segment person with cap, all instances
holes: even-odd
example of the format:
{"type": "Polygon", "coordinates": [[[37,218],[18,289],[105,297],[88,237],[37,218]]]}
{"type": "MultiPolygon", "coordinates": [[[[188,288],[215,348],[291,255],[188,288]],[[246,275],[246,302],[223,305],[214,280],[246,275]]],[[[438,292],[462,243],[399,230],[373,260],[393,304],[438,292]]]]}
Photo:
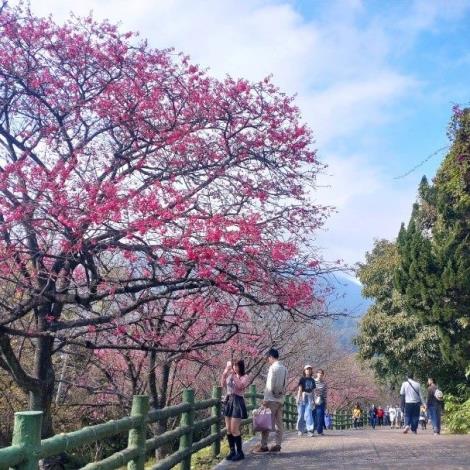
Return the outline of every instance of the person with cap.
{"type": "Polygon", "coordinates": [[[268,440],[270,431],[263,431],[261,434],[261,443],[253,449],[252,453],[278,452],[281,450],[281,446],[283,434],[283,407],[288,381],[288,373],[287,369],[279,360],[279,353],[277,349],[271,348],[266,355],[267,360],[269,367],[264,394],[263,406],[271,410],[273,429],[275,429],[275,444],[268,449],[268,440]]]}
{"type": "Polygon", "coordinates": [[[300,436],[307,431],[309,437],[313,436],[314,427],[313,412],[312,414],[313,404],[313,392],[315,388],[315,381],[313,375],[313,369],[311,365],[307,364],[304,368],[303,375],[299,380],[297,396],[298,417],[297,422],[297,427],[298,435],[300,436]]]}

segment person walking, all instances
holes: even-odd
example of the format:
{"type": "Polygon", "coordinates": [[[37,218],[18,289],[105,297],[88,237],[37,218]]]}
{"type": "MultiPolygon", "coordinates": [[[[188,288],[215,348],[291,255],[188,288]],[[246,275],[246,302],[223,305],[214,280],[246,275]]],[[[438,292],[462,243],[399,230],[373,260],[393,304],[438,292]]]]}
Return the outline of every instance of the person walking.
{"type": "Polygon", "coordinates": [[[377,409],[373,403],[369,410],[368,414],[369,418],[369,422],[372,428],[375,429],[377,421],[377,409]]]}
{"type": "Polygon", "coordinates": [[[394,407],[397,411],[397,428],[399,429],[403,427],[405,425],[404,420],[403,413],[402,409],[398,406],[394,407]]]}
{"type": "Polygon", "coordinates": [[[324,420],[327,398],[327,385],[324,379],[325,374],[323,369],[318,369],[315,380],[314,399],[314,417],[316,428],[318,435],[323,435],[323,431],[325,427],[325,420],[324,420]]]}
{"type": "Polygon", "coordinates": [[[304,368],[303,376],[299,380],[297,396],[297,406],[298,410],[297,427],[298,435],[302,436],[306,429],[309,437],[313,437],[314,423],[312,411],[313,407],[313,392],[315,388],[315,381],[313,377],[313,369],[311,365],[307,364],[304,368]]]}
{"type": "Polygon", "coordinates": [[[386,426],[390,426],[390,419],[389,412],[388,408],[384,408],[384,425],[386,426]]]}
{"type": "Polygon", "coordinates": [[[432,424],[433,430],[434,435],[439,435],[441,430],[441,419],[443,404],[443,396],[442,392],[438,388],[435,379],[430,377],[427,382],[428,386],[427,391],[427,399],[426,403],[430,419],[432,424]]]}
{"type": "Polygon", "coordinates": [[[248,383],[248,377],[245,373],[245,365],[243,360],[238,360],[233,365],[231,361],[228,361],[221,378],[221,385],[226,387],[227,394],[224,407],[224,414],[227,432],[227,438],[229,445],[230,451],[225,460],[238,461],[244,459],[244,454],[242,448],[242,439],[240,429],[241,420],[248,417],[247,411],[244,398],[244,393],[248,383]]]}
{"type": "Polygon", "coordinates": [[[397,411],[395,407],[393,406],[389,406],[388,413],[389,413],[390,427],[392,429],[395,427],[397,419],[397,411]]]}
{"type": "Polygon", "coordinates": [[[268,372],[264,394],[263,405],[271,410],[273,425],[275,429],[275,444],[268,449],[268,440],[270,431],[263,431],[261,434],[261,443],[253,449],[253,453],[277,452],[281,451],[281,446],[283,434],[283,405],[287,387],[288,373],[287,369],[279,360],[279,353],[277,349],[271,348],[266,355],[267,360],[270,365],[268,372]]]}
{"type": "Polygon", "coordinates": [[[332,416],[327,408],[325,411],[325,425],[326,429],[331,430],[333,426],[332,425],[332,416]]]}
{"type": "Polygon", "coordinates": [[[360,420],[362,413],[362,411],[359,403],[356,403],[355,408],[354,406],[352,413],[353,423],[353,427],[356,431],[359,427],[360,420]]]}
{"type": "Polygon", "coordinates": [[[421,392],[420,385],[418,382],[413,379],[413,373],[409,372],[407,375],[407,380],[402,383],[400,391],[400,394],[403,398],[404,404],[405,426],[403,433],[408,433],[410,429],[416,435],[418,427],[421,403],[424,403],[421,392]]]}
{"type": "Polygon", "coordinates": [[[384,421],[384,411],[382,407],[380,405],[377,409],[376,415],[377,417],[377,424],[380,426],[382,426],[384,421]]]}
{"type": "Polygon", "coordinates": [[[402,408],[401,410],[400,406],[396,406],[395,408],[397,413],[396,416],[396,425],[398,429],[402,427],[404,424],[404,418],[402,408]]]}
{"type": "Polygon", "coordinates": [[[419,422],[421,426],[421,430],[426,430],[427,418],[426,412],[426,408],[423,404],[420,409],[420,411],[419,422]]]}

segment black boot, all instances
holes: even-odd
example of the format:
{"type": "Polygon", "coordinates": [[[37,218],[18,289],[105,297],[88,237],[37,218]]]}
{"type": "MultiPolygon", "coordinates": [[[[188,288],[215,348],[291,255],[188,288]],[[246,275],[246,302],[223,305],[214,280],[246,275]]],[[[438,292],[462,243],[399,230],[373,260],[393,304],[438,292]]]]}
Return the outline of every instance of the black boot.
{"type": "Polygon", "coordinates": [[[227,434],[227,440],[229,444],[230,451],[228,455],[226,456],[226,460],[234,460],[232,459],[236,456],[235,445],[235,438],[233,435],[229,434],[227,434]]]}
{"type": "Polygon", "coordinates": [[[236,453],[234,457],[230,460],[234,461],[236,461],[243,460],[245,457],[242,448],[242,440],[241,435],[237,436],[234,436],[235,445],[236,449],[236,453]]]}

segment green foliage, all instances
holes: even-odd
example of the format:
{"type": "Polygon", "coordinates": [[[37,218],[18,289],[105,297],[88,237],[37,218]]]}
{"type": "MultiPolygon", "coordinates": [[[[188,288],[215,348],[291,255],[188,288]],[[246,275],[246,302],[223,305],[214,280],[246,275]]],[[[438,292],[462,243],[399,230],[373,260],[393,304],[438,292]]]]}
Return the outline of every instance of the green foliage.
{"type": "Polygon", "coordinates": [[[423,324],[418,317],[410,315],[403,310],[403,300],[401,294],[394,288],[394,275],[400,261],[396,244],[385,240],[377,240],[374,245],[372,252],[366,254],[366,263],[360,264],[357,273],[360,280],[363,285],[363,295],[374,300],[374,304],[369,309],[360,323],[358,334],[353,342],[358,346],[360,358],[369,362],[375,371],[378,378],[391,385],[397,385],[401,382],[406,371],[411,370],[423,381],[429,375],[442,376],[441,363],[441,358],[437,328],[423,324]]]}
{"type": "Polygon", "coordinates": [[[431,186],[425,177],[420,184],[418,202],[414,205],[411,218],[407,227],[402,225],[397,241],[399,260],[395,275],[395,286],[402,296],[404,309],[409,314],[418,317],[423,325],[435,327],[439,335],[439,342],[444,362],[448,369],[446,384],[454,391],[459,383],[465,383],[464,371],[470,362],[470,109],[461,110],[457,109],[452,120],[449,134],[453,140],[451,149],[441,165],[431,186]]]}
{"type": "Polygon", "coordinates": [[[462,402],[463,401],[454,396],[448,396],[445,400],[445,408],[444,423],[448,430],[453,433],[470,433],[470,398],[462,402]]]}

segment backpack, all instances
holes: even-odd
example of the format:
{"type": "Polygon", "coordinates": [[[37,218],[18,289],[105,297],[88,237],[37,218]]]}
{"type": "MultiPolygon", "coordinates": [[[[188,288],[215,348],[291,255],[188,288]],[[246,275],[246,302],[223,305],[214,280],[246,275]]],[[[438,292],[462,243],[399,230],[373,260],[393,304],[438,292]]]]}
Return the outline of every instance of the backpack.
{"type": "Polygon", "coordinates": [[[437,387],[434,393],[434,397],[439,401],[443,401],[444,397],[443,392],[439,389],[437,387]]]}

